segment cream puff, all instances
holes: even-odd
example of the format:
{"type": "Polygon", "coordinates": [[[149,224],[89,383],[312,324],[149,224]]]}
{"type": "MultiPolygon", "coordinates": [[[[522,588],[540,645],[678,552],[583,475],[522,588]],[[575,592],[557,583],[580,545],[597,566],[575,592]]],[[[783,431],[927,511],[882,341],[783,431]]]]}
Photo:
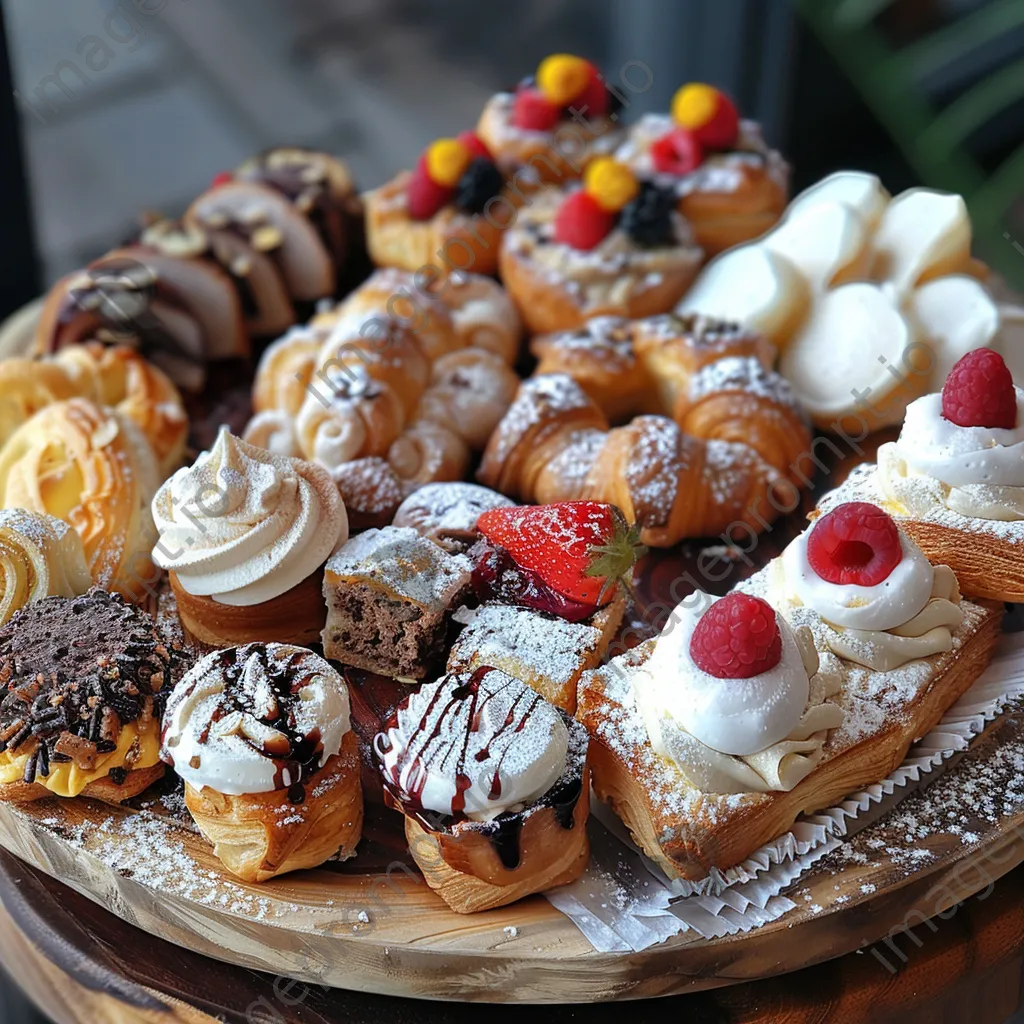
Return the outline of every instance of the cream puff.
{"type": "Polygon", "coordinates": [[[321,593],[322,568],[329,555],[348,538],[348,522],[344,503],[328,471],[315,464],[276,455],[238,439],[223,427],[212,449],[168,480],[153,498],[153,515],[159,538],[152,552],[155,563],[169,572],[183,626],[200,642],[215,646],[231,646],[256,640],[306,644],[318,639],[327,614],[321,593]]]}
{"type": "Polygon", "coordinates": [[[286,872],[314,867],[337,855],[344,859],[353,854],[361,834],[363,811],[358,752],[355,735],[351,730],[349,696],[345,680],[323,659],[305,648],[275,643],[255,643],[207,654],[178,683],[168,699],[162,737],[162,756],[185,782],[185,805],[226,869],[248,882],[262,882],[286,872]]]}

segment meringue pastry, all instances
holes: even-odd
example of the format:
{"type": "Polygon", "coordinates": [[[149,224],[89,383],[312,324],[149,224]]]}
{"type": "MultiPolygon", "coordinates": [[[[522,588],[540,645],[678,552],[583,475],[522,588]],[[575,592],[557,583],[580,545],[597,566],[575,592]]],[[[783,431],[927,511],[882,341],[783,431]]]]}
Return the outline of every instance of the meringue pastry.
{"type": "Polygon", "coordinates": [[[489,667],[451,675],[411,693],[373,741],[384,783],[386,803],[405,814],[405,830],[410,849],[428,884],[458,913],[469,913],[504,905],[533,893],[575,880],[582,873],[590,856],[585,824],[589,813],[589,775],[586,733],[571,717],[548,703],[525,684],[489,667]]]}
{"type": "Polygon", "coordinates": [[[199,641],[218,647],[259,640],[301,643],[317,640],[327,614],[321,594],[322,567],[328,556],[348,538],[348,522],[344,503],[328,472],[315,464],[276,455],[242,441],[223,427],[210,451],[202,453],[194,465],[180,470],[165,483],[153,499],[153,514],[159,538],[153,550],[154,561],[169,572],[183,624],[199,641]]]}
{"type": "Polygon", "coordinates": [[[345,681],[327,662],[306,648],[274,643],[254,643],[207,654],[180,680],[168,700],[162,738],[162,756],[185,782],[185,803],[202,834],[213,844],[215,854],[230,872],[248,882],[262,882],[286,872],[315,867],[337,854],[342,860],[352,855],[361,835],[363,811],[358,748],[350,724],[349,696],[345,681]]]}

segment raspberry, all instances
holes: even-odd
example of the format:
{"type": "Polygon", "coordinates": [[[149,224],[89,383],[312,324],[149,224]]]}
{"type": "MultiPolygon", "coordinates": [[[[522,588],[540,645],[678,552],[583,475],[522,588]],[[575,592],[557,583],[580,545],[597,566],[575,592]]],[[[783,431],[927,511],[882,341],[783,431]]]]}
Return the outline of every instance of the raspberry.
{"type": "Polygon", "coordinates": [[[655,140],[650,149],[652,163],[656,171],[676,175],[682,175],[690,173],[700,166],[704,158],[703,148],[693,132],[684,128],[676,128],[655,140]]]}
{"type": "Polygon", "coordinates": [[[592,196],[581,189],[568,195],[557,212],[554,222],[554,234],[556,241],[570,246],[578,250],[590,250],[600,243],[610,232],[614,224],[615,216],[605,211],[592,196]]]}
{"type": "Polygon", "coordinates": [[[427,171],[425,160],[422,156],[410,178],[407,188],[407,206],[410,217],[416,220],[428,220],[450,201],[454,192],[453,188],[443,186],[434,182],[427,171]]]}
{"type": "Polygon", "coordinates": [[[481,157],[493,162],[493,157],[488,147],[478,135],[475,131],[468,130],[460,133],[456,136],[457,141],[459,142],[470,151],[474,158],[481,157]]]}
{"type": "Polygon", "coordinates": [[[873,586],[885,581],[903,557],[898,528],[890,515],[875,505],[865,502],[850,502],[841,505],[819,519],[812,528],[807,541],[807,555],[810,566],[819,577],[829,583],[873,586]]]}
{"type": "Polygon", "coordinates": [[[749,678],[773,669],[782,659],[782,642],[775,612],[764,600],[741,592],[733,592],[711,606],[703,615],[695,627],[690,644],[690,655],[701,670],[717,678],[730,679],[749,678]]]}
{"type": "Polygon", "coordinates": [[[210,184],[210,188],[217,188],[223,185],[228,184],[234,181],[234,175],[230,172],[220,172],[215,175],[210,184]]]}
{"type": "Polygon", "coordinates": [[[560,110],[535,88],[522,88],[517,91],[513,105],[512,120],[516,127],[526,130],[549,131],[559,122],[560,110]]]}
{"type": "Polygon", "coordinates": [[[1012,429],[1017,426],[1017,399],[1011,373],[1000,355],[989,348],[981,348],[964,355],[952,368],[942,389],[942,414],[948,420],[960,426],[1012,429]]]}
{"type": "Polygon", "coordinates": [[[596,68],[591,66],[588,84],[581,94],[568,105],[591,118],[606,117],[609,112],[609,91],[599,76],[596,68]]]}

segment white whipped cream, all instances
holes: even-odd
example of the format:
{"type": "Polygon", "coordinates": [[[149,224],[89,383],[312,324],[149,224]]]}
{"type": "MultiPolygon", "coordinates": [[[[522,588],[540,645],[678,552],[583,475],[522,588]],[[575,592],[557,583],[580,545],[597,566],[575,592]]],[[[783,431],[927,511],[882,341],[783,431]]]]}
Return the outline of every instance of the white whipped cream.
{"type": "Polygon", "coordinates": [[[252,606],[279,596],[312,574],[348,536],[348,522],[344,504],[327,470],[314,464],[276,455],[237,439],[223,427],[212,449],[200,455],[194,466],[178,470],[158,491],[151,507],[160,538],[152,554],[157,566],[174,571],[185,592],[235,606],[252,606]]]}
{"type": "Polygon", "coordinates": [[[661,726],[667,718],[695,739],[718,752],[742,757],[755,754],[786,738],[800,721],[809,697],[809,677],[794,632],[782,617],[775,614],[782,640],[782,659],[773,669],[747,679],[720,679],[698,668],[690,653],[691,638],[702,613],[717,599],[701,594],[702,601],[691,598],[677,607],[659,638],[654,651],[633,685],[654,748],[662,753],[666,747],[661,726]]]}
{"type": "Polygon", "coordinates": [[[568,730],[558,710],[525,684],[492,668],[451,675],[410,695],[398,710],[394,724],[374,740],[385,778],[405,805],[445,815],[460,814],[472,820],[487,821],[507,811],[525,808],[547,793],[565,772],[569,741],[568,730]],[[464,804],[460,811],[456,780],[461,772],[470,783],[461,793],[464,804]]]}
{"type": "Polygon", "coordinates": [[[350,728],[350,704],[346,682],[324,659],[304,648],[269,642],[214,652],[201,659],[177,684],[167,703],[162,742],[162,758],[172,764],[177,774],[196,789],[206,787],[228,796],[271,792],[303,783],[341,749],[342,739],[350,728]],[[308,759],[303,764],[296,760],[296,753],[308,759]],[[295,746],[296,739],[308,748],[295,746]]]}
{"type": "Polygon", "coordinates": [[[795,539],[785,550],[782,559],[787,584],[800,602],[809,607],[829,623],[839,626],[862,630],[889,630],[906,623],[924,609],[932,594],[934,570],[921,551],[904,533],[900,532],[902,558],[886,579],[876,585],[834,584],[821,578],[810,565],[807,555],[808,540],[816,527],[812,526],[795,539]]]}
{"type": "Polygon", "coordinates": [[[952,486],[975,485],[992,485],[1024,488],[1024,389],[1015,386],[1017,405],[1017,426],[1011,429],[959,426],[942,416],[942,399],[940,393],[929,394],[914,401],[908,406],[904,423],[896,447],[900,456],[912,470],[952,486]]]}

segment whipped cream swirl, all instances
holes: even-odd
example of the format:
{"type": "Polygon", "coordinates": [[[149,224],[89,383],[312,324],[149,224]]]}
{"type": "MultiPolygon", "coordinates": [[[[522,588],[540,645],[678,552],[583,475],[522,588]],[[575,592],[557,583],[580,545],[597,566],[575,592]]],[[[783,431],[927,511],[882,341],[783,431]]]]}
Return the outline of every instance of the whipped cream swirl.
{"type": "Polygon", "coordinates": [[[348,536],[348,522],[344,504],[328,472],[315,464],[272,454],[238,439],[223,428],[211,450],[200,455],[194,466],[179,470],[160,488],[153,502],[153,515],[160,537],[152,556],[158,566],[174,571],[184,591],[235,606],[252,606],[279,596],[309,577],[348,536]]]}
{"type": "Polygon", "coordinates": [[[559,711],[528,686],[492,668],[481,668],[472,673],[452,674],[434,684],[424,685],[400,706],[388,728],[377,736],[374,744],[386,782],[403,805],[414,811],[425,811],[485,822],[503,813],[525,808],[547,793],[564,774],[570,735],[559,711]]]}
{"type": "Polygon", "coordinates": [[[343,737],[350,730],[350,704],[346,682],[324,659],[304,648],[274,643],[257,643],[211,653],[199,661],[177,684],[167,703],[162,741],[162,756],[187,783],[198,789],[205,787],[226,795],[244,795],[292,789],[296,803],[304,800],[303,783],[340,751],[343,737]]]}
{"type": "Polygon", "coordinates": [[[949,566],[932,566],[914,542],[900,531],[901,560],[885,580],[872,586],[830,583],[816,574],[807,559],[807,545],[814,526],[791,543],[775,566],[775,586],[782,590],[788,601],[808,607],[823,619],[823,635],[828,648],[840,657],[875,671],[893,671],[914,660],[952,650],[952,635],[963,620],[958,583],[949,566]]]}
{"type": "Polygon", "coordinates": [[[690,655],[690,640],[701,615],[716,599],[698,592],[677,607],[649,657],[637,670],[632,687],[654,751],[673,762],[695,788],[707,793],[789,791],[808,774],[820,760],[827,732],[843,723],[842,708],[826,701],[838,691],[839,681],[835,673],[819,672],[819,662],[809,630],[802,626],[795,630],[777,613],[776,618],[782,641],[782,659],[773,669],[747,679],[720,679],[699,668],[690,655]]]}

